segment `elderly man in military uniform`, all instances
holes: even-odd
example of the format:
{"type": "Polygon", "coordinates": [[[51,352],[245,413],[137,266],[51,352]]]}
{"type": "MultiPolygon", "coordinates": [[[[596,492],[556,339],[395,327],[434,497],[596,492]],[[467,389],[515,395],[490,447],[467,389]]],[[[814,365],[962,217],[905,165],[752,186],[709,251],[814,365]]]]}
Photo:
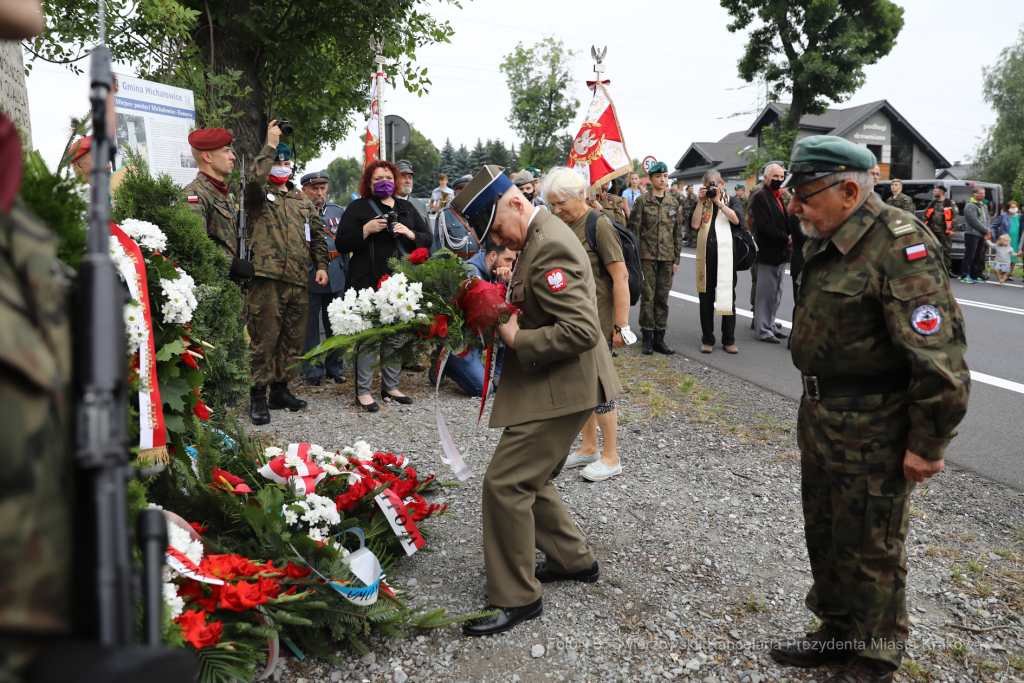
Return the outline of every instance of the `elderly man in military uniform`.
{"type": "Polygon", "coordinates": [[[299,190],[291,180],[291,150],[280,141],[281,131],[273,120],[268,127],[267,142],[247,171],[244,198],[247,215],[248,241],[253,251],[254,278],[248,289],[245,305],[251,350],[250,419],[256,425],[270,423],[270,410],[286,408],[294,412],[306,407],[306,402],[292,395],[288,388],[291,370],[301,352],[305,338],[308,313],[308,283],[309,261],[314,263],[316,284],[326,287],[329,282],[328,269],[329,255],[322,222],[318,210],[299,190]]]}
{"type": "MultiPolygon", "coordinates": [[[[448,249],[461,258],[466,259],[472,258],[483,246],[474,231],[470,229],[468,222],[459,213],[452,211],[450,205],[437,213],[435,220],[432,251],[436,252],[441,249],[448,249]]],[[[472,175],[466,175],[454,181],[451,185],[455,197],[467,186],[472,179],[472,175]]]]}
{"type": "Polygon", "coordinates": [[[668,356],[675,351],[666,345],[664,339],[667,326],[669,292],[678,267],[683,240],[682,222],[678,202],[666,192],[668,181],[668,170],[665,162],[659,161],[652,165],[648,172],[652,188],[634,202],[627,226],[638,238],[644,279],[641,295],[639,321],[642,333],[642,352],[649,356],[655,351],[668,356]]]}
{"type": "Polygon", "coordinates": [[[811,136],[796,143],[786,184],[794,191],[787,210],[799,218],[801,230],[807,234],[791,339],[792,362],[802,374],[804,392],[799,406],[798,425],[805,534],[813,582],[805,603],[823,624],[817,633],[771,645],[774,658],[791,665],[810,667],[837,660],[848,663],[829,683],[889,683],[899,666],[908,635],[906,604],[907,562],[905,543],[909,525],[910,495],[915,486],[942,471],[945,451],[967,409],[970,379],[964,356],[966,341],[963,318],[950,289],[937,240],[914,216],[883,204],[874,192],[870,170],[876,163],[871,151],[834,136],[811,136]]]}
{"type": "Polygon", "coordinates": [[[952,236],[958,224],[959,218],[959,212],[958,205],[946,197],[946,189],[944,185],[938,184],[933,189],[933,199],[927,206],[924,216],[924,222],[941,245],[943,262],[946,271],[951,273],[952,265],[951,254],[952,236]]]}
{"type": "MultiPolygon", "coordinates": [[[[328,271],[329,283],[323,286],[316,281],[313,260],[308,263],[309,274],[307,286],[309,302],[309,309],[303,355],[320,343],[320,327],[321,319],[327,336],[333,336],[327,309],[332,300],[344,291],[349,255],[337,251],[334,238],[344,209],[326,200],[329,176],[325,171],[307,173],[301,178],[302,192],[315,206],[322,222],[329,260],[328,271]]],[[[329,355],[322,365],[303,364],[303,372],[308,384],[318,387],[324,374],[338,384],[346,381],[342,369],[343,362],[336,352],[329,355]]]]}
{"type": "Polygon", "coordinates": [[[483,540],[488,598],[498,615],[462,627],[465,635],[480,636],[502,632],[543,613],[541,584],[566,580],[593,582],[599,578],[598,562],[569,515],[552,481],[561,471],[574,440],[596,406],[613,399],[622,391],[598,319],[596,288],[589,258],[576,235],[552,213],[533,206],[497,166],[486,166],[451,203],[481,234],[488,229],[495,243],[520,252],[508,289],[508,300],[523,312],[496,329],[506,348],[501,385],[493,406],[489,426],[505,428],[483,481],[483,540]],[[546,562],[535,563],[535,549],[545,552],[546,562]]]}
{"type": "Polygon", "coordinates": [[[222,250],[230,261],[230,278],[240,282],[251,280],[254,275],[253,267],[244,254],[238,255],[237,209],[234,196],[228,189],[224,179],[232,172],[236,158],[231,149],[232,133],[221,128],[193,130],[187,137],[199,169],[196,178],[185,187],[186,207],[201,216],[206,233],[222,250]]]}

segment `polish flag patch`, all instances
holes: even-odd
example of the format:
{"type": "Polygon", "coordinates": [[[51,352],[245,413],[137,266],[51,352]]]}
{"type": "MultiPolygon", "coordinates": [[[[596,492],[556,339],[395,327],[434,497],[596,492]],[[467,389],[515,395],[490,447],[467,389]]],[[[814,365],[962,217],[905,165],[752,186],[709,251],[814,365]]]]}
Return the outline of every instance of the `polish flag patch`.
{"type": "Polygon", "coordinates": [[[556,269],[546,274],[546,279],[552,292],[557,292],[566,287],[566,282],[561,269],[556,269]]]}
{"type": "Polygon", "coordinates": [[[905,251],[908,262],[927,257],[927,250],[925,245],[922,243],[906,247],[905,251]]]}
{"type": "Polygon", "coordinates": [[[191,203],[198,202],[199,202],[199,197],[195,195],[190,195],[187,197],[187,201],[191,203]]]}

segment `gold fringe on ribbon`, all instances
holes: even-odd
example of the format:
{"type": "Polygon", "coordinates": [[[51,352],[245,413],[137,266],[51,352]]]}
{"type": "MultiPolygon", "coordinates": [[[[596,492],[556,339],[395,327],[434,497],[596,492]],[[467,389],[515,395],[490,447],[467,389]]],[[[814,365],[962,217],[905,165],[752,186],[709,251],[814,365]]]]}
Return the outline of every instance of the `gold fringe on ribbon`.
{"type": "Polygon", "coordinates": [[[166,447],[140,449],[137,459],[140,464],[147,465],[165,465],[169,463],[169,454],[166,447]]]}

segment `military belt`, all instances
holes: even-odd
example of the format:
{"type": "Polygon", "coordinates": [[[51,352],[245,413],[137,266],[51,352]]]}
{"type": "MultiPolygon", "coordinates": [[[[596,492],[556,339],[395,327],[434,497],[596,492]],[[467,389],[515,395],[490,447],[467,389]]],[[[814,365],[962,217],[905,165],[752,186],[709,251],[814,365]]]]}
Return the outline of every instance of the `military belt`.
{"type": "Polygon", "coordinates": [[[329,259],[333,259],[338,257],[342,255],[340,251],[335,250],[331,250],[333,251],[329,251],[329,259]]]}
{"type": "Polygon", "coordinates": [[[811,400],[820,400],[824,398],[834,398],[864,396],[904,391],[908,388],[911,376],[909,372],[873,376],[855,377],[842,377],[823,379],[810,375],[802,375],[802,382],[805,395],[811,400]]]}

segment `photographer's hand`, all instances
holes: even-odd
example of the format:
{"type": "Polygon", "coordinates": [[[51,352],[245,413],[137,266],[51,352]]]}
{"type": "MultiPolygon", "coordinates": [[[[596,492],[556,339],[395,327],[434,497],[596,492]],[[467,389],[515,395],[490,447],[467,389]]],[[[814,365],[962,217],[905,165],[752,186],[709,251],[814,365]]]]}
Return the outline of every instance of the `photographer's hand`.
{"type": "Polygon", "coordinates": [[[268,124],[267,145],[276,148],[280,141],[282,133],[280,129],[277,125],[277,120],[275,119],[268,124]]]}
{"type": "Polygon", "coordinates": [[[369,220],[363,227],[363,238],[366,239],[371,235],[379,232],[387,228],[387,220],[381,217],[380,217],[369,220]]]}
{"type": "Polygon", "coordinates": [[[705,186],[701,186],[698,192],[698,197],[700,201],[704,201],[706,199],[707,189],[705,186]]]}
{"type": "Polygon", "coordinates": [[[401,223],[396,223],[394,230],[395,234],[403,236],[415,242],[416,236],[408,227],[401,223]]]}

